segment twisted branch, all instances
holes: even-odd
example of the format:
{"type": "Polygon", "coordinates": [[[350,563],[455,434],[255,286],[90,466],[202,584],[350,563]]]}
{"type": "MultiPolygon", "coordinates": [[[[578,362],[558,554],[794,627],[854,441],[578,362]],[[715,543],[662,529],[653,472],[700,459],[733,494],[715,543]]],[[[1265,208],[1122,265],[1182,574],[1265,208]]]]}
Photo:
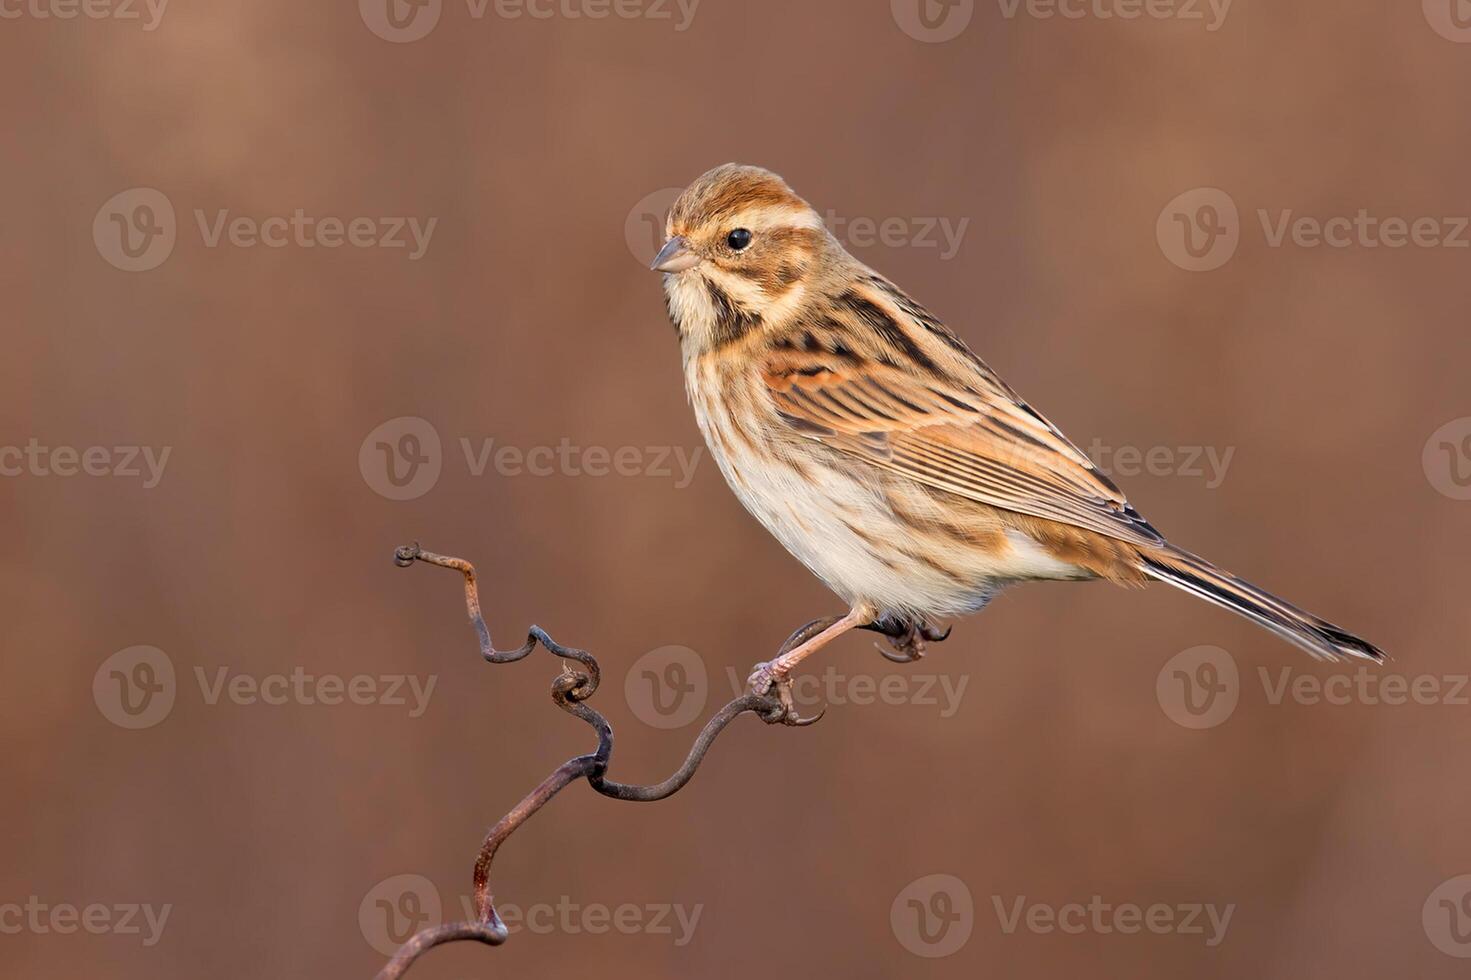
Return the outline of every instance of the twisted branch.
{"type": "MultiPolygon", "coordinates": [[[[568,785],[584,778],[595,791],[618,800],[652,802],[667,798],[687,784],[717,736],[739,715],[752,711],[769,724],[801,725],[810,721],[794,717],[776,698],[747,693],[730,701],[709,720],[695,740],[684,763],[665,781],[647,786],[621,783],[605,778],[614,742],[611,727],[600,713],[585,703],[596,691],[602,678],[597,660],[585,651],[560,645],[539,627],[532,626],[522,647],[504,651],[496,650],[481,610],[475,572],[469,561],[427,552],[416,544],[396,549],[395,562],[403,568],[419,562],[457,570],[463,575],[467,610],[485,660],[496,665],[524,660],[539,644],[563,662],[563,670],[551,685],[554,704],[590,725],[598,736],[596,751],[569,759],[557,768],[494,826],[484,841],[473,869],[474,921],[453,923],[422,929],[402,945],[377,976],[377,980],[398,980],[427,950],[446,943],[471,940],[494,946],[505,943],[509,932],[496,911],[489,884],[490,868],[499,847],[514,831],[568,785]]],[[[821,629],[824,621],[816,621],[795,632],[782,646],[783,654],[821,629]]]]}

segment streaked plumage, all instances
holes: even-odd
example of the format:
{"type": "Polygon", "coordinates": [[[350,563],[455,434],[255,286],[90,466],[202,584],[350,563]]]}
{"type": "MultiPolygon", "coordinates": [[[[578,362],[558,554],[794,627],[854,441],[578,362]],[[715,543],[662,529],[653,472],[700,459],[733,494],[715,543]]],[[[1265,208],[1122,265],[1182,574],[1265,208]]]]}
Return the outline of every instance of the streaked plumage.
{"type": "Polygon", "coordinates": [[[869,621],[918,624],[977,610],[1006,585],[1021,581],[1103,579],[1130,586],[1158,579],[1243,614],[1318,657],[1382,659],[1375,647],[1170,545],[1060,431],[1014,392],[935,317],[888,280],[850,256],[810,206],[773,173],[729,164],[703,175],[680,196],[668,217],[669,244],[659,258],[671,318],[679,330],[688,394],[713,457],[747,509],[854,610],[848,626],[869,621]]]}

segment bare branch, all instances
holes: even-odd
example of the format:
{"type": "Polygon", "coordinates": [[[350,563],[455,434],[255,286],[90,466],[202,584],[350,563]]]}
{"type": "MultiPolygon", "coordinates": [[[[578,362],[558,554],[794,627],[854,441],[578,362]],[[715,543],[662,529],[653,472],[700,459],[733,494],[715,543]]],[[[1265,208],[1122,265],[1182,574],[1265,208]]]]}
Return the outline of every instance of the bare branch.
{"type": "MultiPolygon", "coordinates": [[[[626,784],[606,779],[613,743],[612,728],[601,714],[585,703],[596,691],[602,678],[597,660],[585,651],[559,645],[541,627],[531,627],[522,646],[508,651],[496,651],[481,609],[475,571],[469,561],[427,552],[415,544],[397,549],[394,561],[403,568],[419,562],[457,570],[464,578],[466,607],[485,661],[499,665],[524,659],[539,645],[563,661],[563,669],[551,686],[554,704],[592,726],[599,740],[595,752],[571,758],[556,769],[494,826],[482,845],[473,870],[473,901],[476,920],[426,928],[406,942],[377,976],[377,980],[398,980],[427,950],[446,943],[471,940],[494,946],[505,942],[509,932],[496,911],[489,883],[491,866],[499,847],[515,830],[567,786],[583,778],[598,792],[618,800],[650,802],[666,799],[689,782],[715,740],[735,718],[750,711],[769,724],[806,725],[817,719],[799,719],[778,699],[749,692],[730,701],[709,720],[695,740],[684,763],[668,778],[654,785],[626,784]]],[[[818,620],[795,632],[781,648],[785,653],[821,630],[827,621],[818,620]]]]}

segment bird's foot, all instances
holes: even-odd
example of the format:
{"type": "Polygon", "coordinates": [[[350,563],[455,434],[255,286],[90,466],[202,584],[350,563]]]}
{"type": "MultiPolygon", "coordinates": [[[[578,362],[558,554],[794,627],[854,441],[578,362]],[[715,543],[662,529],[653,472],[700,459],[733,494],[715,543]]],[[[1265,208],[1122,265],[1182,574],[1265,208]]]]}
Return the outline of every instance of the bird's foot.
{"type": "Polygon", "coordinates": [[[941,630],[923,621],[905,621],[882,619],[861,628],[882,634],[887,638],[893,652],[887,651],[875,643],[875,647],[887,660],[903,664],[914,663],[924,657],[928,643],[945,641],[951,633],[951,627],[941,630]]]}
{"type": "Polygon", "coordinates": [[[761,714],[762,719],[769,724],[781,724],[793,727],[805,727],[815,723],[825,714],[825,708],[813,716],[804,717],[798,712],[793,694],[791,675],[776,661],[757,663],[748,679],[748,689],[761,698],[775,693],[777,702],[770,710],[761,714]]]}

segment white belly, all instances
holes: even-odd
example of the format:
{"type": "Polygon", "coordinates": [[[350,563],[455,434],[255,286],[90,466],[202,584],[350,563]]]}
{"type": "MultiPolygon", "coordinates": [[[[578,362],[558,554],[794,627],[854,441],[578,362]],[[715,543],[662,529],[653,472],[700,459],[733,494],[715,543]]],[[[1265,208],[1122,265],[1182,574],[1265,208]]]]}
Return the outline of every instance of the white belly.
{"type": "MultiPolygon", "coordinates": [[[[868,605],[878,614],[934,620],[973,611],[985,605],[1004,585],[1023,580],[1088,578],[1090,573],[1052,557],[1024,533],[995,524],[995,540],[989,547],[976,547],[937,531],[921,531],[896,517],[888,495],[903,491],[889,478],[876,470],[867,481],[853,466],[823,465],[824,453],[835,452],[813,443],[786,444],[780,440],[763,440],[759,454],[731,421],[729,400],[711,395],[720,389],[713,378],[693,374],[701,369],[698,362],[688,366],[687,388],[700,426],[713,457],[741,502],[790,552],[851,606],[868,605]]],[[[905,508],[912,513],[937,506],[929,496],[916,490],[905,496],[905,508]]],[[[751,439],[759,431],[748,421],[744,428],[751,439]]]]}

